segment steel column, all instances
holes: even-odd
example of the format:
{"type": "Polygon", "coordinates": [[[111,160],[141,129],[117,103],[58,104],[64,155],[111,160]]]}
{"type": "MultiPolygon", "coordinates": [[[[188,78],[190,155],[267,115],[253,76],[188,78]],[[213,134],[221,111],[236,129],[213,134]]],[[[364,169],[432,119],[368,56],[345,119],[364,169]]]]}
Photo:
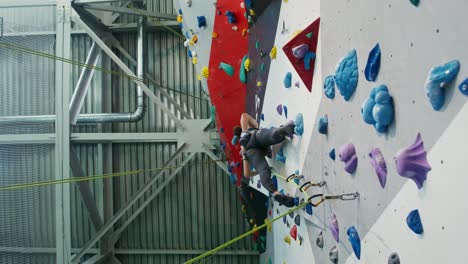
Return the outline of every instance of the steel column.
{"type": "MultiPolygon", "coordinates": [[[[70,133],[69,112],[69,103],[70,79],[71,73],[70,64],[57,60],[56,65],[55,77],[56,81],[55,85],[56,93],[56,107],[57,119],[55,123],[56,136],[55,153],[55,177],[58,181],[70,178],[69,171],[69,148],[70,142],[69,137],[70,133]]],[[[71,255],[71,231],[70,208],[70,184],[56,185],[55,208],[56,206],[56,231],[57,263],[69,263],[71,255]]],[[[57,0],[57,14],[56,55],[70,60],[70,54],[71,40],[70,42],[71,30],[70,12],[71,10],[70,1],[64,0],[57,0]]]]}

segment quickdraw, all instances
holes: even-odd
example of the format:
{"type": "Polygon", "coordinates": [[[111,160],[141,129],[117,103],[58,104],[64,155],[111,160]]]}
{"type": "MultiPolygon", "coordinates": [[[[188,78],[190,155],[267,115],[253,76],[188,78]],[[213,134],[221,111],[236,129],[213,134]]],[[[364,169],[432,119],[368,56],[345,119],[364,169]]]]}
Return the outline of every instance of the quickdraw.
{"type": "Polygon", "coordinates": [[[292,174],[286,178],[286,182],[290,182],[290,181],[295,179],[299,179],[299,180],[304,178],[304,175],[297,175],[293,173],[294,174],[292,174]]]}
{"type": "Polygon", "coordinates": [[[307,200],[313,207],[317,207],[318,206],[322,203],[327,200],[333,200],[333,199],[345,201],[350,201],[359,198],[359,193],[357,192],[355,193],[350,193],[339,195],[329,195],[319,194],[313,195],[307,200]]]}
{"type": "Polygon", "coordinates": [[[306,182],[298,188],[302,192],[304,192],[311,187],[315,186],[316,187],[322,187],[326,185],[326,181],[322,181],[317,183],[314,183],[310,181],[306,182]]]}

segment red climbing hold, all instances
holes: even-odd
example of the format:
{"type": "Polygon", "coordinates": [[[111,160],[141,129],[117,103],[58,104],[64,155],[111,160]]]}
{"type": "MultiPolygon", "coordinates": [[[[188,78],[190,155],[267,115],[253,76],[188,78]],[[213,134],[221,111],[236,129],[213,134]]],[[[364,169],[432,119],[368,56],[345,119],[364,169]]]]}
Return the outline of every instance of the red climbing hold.
{"type": "Polygon", "coordinates": [[[290,235],[295,241],[297,237],[297,227],[295,224],[290,230],[290,235]]]}

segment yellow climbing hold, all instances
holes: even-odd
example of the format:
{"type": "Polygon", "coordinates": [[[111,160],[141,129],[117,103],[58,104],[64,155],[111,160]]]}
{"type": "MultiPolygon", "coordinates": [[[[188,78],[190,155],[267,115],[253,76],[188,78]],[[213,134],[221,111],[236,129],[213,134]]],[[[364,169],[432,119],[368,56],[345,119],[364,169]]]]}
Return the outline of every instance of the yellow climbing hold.
{"type": "Polygon", "coordinates": [[[289,0],[282,0],[286,3],[288,3],[289,0]]]}
{"type": "Polygon", "coordinates": [[[249,222],[250,224],[254,224],[254,219],[250,219],[249,222]]]}
{"type": "Polygon", "coordinates": [[[277,53],[277,49],[275,45],[271,50],[270,53],[270,57],[272,60],[276,59],[277,53]]]}
{"type": "Polygon", "coordinates": [[[201,77],[199,73],[197,76],[197,77],[199,81],[201,81],[201,77]]]}
{"type": "Polygon", "coordinates": [[[198,61],[197,57],[193,57],[192,60],[192,62],[195,66],[198,62],[198,61]]]}
{"type": "Polygon", "coordinates": [[[218,33],[214,32],[212,32],[212,38],[217,38],[218,37],[218,33]]]}
{"type": "Polygon", "coordinates": [[[253,229],[259,228],[258,227],[256,223],[253,227],[253,229]]]}
{"type": "Polygon", "coordinates": [[[301,30],[296,30],[295,32],[294,30],[293,37],[292,38],[296,37],[298,35],[303,31],[301,30]]]}
{"type": "Polygon", "coordinates": [[[242,31],[242,36],[245,37],[247,33],[247,29],[245,27],[242,31]]]}
{"type": "Polygon", "coordinates": [[[246,211],[246,206],[244,205],[242,205],[242,212],[245,213],[246,211]]]}
{"type": "Polygon", "coordinates": [[[247,72],[251,71],[250,70],[250,60],[251,59],[247,58],[244,63],[244,67],[247,72]]]}
{"type": "Polygon", "coordinates": [[[178,15],[177,17],[177,21],[178,23],[182,23],[183,22],[183,18],[182,15],[178,15]]]}
{"type": "Polygon", "coordinates": [[[253,9],[250,9],[249,12],[251,16],[255,16],[256,13],[255,12],[253,9]]]}
{"type": "Polygon", "coordinates": [[[269,221],[267,217],[265,220],[265,222],[267,225],[267,230],[270,232],[272,232],[272,225],[270,221],[269,221]]]}
{"type": "Polygon", "coordinates": [[[287,234],[284,238],[284,242],[288,243],[290,246],[291,242],[291,237],[288,235],[287,234]]]}
{"type": "Polygon", "coordinates": [[[257,82],[257,87],[261,87],[262,86],[262,82],[260,81],[257,82]]]}
{"type": "Polygon", "coordinates": [[[198,39],[198,36],[197,35],[193,35],[192,39],[190,40],[194,43],[197,43],[198,39]]]}
{"type": "Polygon", "coordinates": [[[208,78],[209,74],[209,70],[208,67],[204,66],[201,71],[201,73],[204,78],[208,78]]]}

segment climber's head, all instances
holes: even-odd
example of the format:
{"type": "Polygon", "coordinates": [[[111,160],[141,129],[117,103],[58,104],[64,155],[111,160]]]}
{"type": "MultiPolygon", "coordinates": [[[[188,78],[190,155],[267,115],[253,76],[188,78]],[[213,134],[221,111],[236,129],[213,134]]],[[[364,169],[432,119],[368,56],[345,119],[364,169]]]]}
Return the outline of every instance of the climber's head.
{"type": "Polygon", "coordinates": [[[235,126],[233,129],[233,133],[234,135],[239,137],[239,139],[242,132],[242,128],[239,126],[235,126]]]}

